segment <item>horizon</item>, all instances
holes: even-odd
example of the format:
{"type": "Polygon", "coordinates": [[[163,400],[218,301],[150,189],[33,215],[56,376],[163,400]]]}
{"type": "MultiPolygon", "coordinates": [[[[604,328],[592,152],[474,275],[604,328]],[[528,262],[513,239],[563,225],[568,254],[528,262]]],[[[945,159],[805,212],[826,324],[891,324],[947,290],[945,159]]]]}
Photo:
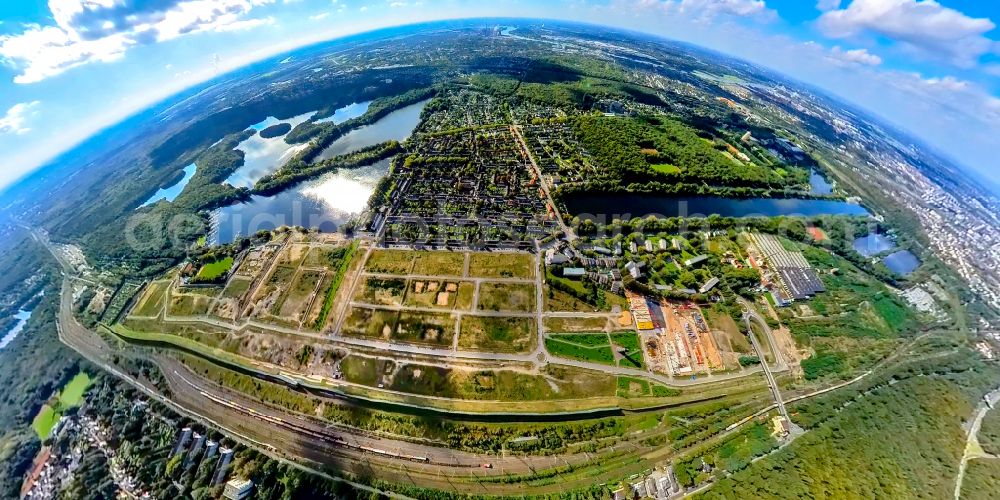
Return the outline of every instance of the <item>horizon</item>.
{"type": "MultiPolygon", "coordinates": [[[[502,19],[528,21],[577,23],[640,33],[665,40],[685,43],[753,64],[820,91],[826,96],[878,118],[879,124],[903,133],[918,146],[952,164],[968,176],[989,183],[989,190],[994,194],[1000,193],[1000,173],[991,168],[985,155],[976,149],[991,150],[993,135],[979,128],[978,134],[986,140],[975,141],[976,123],[964,123],[963,118],[969,118],[969,103],[954,103],[954,95],[944,102],[916,101],[913,106],[936,107],[949,112],[937,114],[950,126],[934,123],[920,124],[947,129],[944,141],[940,133],[914,126],[917,122],[902,119],[895,111],[913,113],[908,110],[895,108],[879,109],[866,104],[865,100],[845,94],[845,88],[818,83],[808,74],[796,74],[780,67],[797,61],[777,58],[770,64],[711,43],[685,36],[683,31],[651,30],[642,24],[602,19],[600,23],[581,15],[571,17],[547,16],[522,11],[505,15],[474,15],[481,9],[471,8],[455,12],[454,16],[436,15],[436,9],[409,6],[404,8],[384,7],[394,11],[421,9],[417,17],[409,16],[405,22],[396,22],[399,16],[345,26],[346,22],[327,30],[310,32],[305,35],[280,44],[260,47],[246,51],[242,58],[220,59],[219,52],[213,55],[212,64],[197,71],[187,70],[184,77],[144,91],[137,100],[134,93],[128,96],[130,105],[113,108],[96,117],[86,105],[79,111],[90,119],[78,119],[76,128],[68,128],[60,122],[46,138],[32,140],[31,136],[46,129],[41,109],[46,101],[43,94],[34,99],[12,104],[0,101],[0,108],[10,106],[6,117],[0,119],[0,145],[7,145],[8,151],[13,151],[11,163],[29,165],[23,168],[13,168],[0,177],[0,192],[6,192],[45,168],[55,164],[94,138],[124,122],[180,95],[208,85],[214,80],[275,57],[308,47],[328,43],[335,43],[349,37],[377,32],[386,29],[416,27],[423,24],[502,19]],[[959,142],[964,146],[958,150],[950,144],[955,136],[963,136],[959,142]],[[42,156],[32,156],[32,148],[39,144],[44,152],[42,156]],[[969,133],[956,132],[963,125],[970,128],[969,133]],[[969,158],[985,158],[973,163],[969,158]]],[[[24,83],[23,79],[31,77],[31,60],[18,66],[5,49],[15,37],[0,30],[0,56],[7,64],[0,74],[22,72],[12,77],[19,83],[0,82],[0,88],[12,86],[16,89],[52,86],[51,82],[74,82],[76,72],[98,72],[98,77],[87,75],[88,79],[105,80],[102,70],[113,66],[116,72],[131,64],[127,53],[114,62],[87,62],[61,69],[34,82],[24,83]]],[[[749,11],[728,11],[717,5],[698,12],[698,18],[691,12],[662,14],[694,24],[712,23],[719,28],[742,37],[748,36],[746,17],[761,16],[768,17],[765,23],[776,23],[774,16],[788,11],[784,7],[773,11],[760,0],[740,2],[760,6],[749,11]]],[[[986,54],[983,58],[982,82],[974,83],[949,76],[919,78],[924,91],[963,93],[974,91],[982,93],[985,98],[983,105],[1000,107],[1000,100],[984,90],[997,79],[992,77],[994,55],[986,54]]],[[[880,56],[862,57],[861,49],[843,49],[835,45],[838,55],[854,54],[848,57],[860,60],[845,67],[843,60],[831,63],[830,49],[825,51],[826,64],[850,74],[869,72],[884,63],[880,56]]],[[[224,29],[192,35],[136,48],[137,51],[164,48],[153,46],[193,41],[199,37],[237,37],[216,41],[225,45],[236,45],[257,27],[248,27],[248,31],[224,29]]],[[[981,107],[971,107],[985,114],[978,118],[1000,133],[1000,113],[981,107]]],[[[830,10],[821,12],[820,19],[839,12],[847,13],[864,0],[855,0],[840,11],[830,10]]],[[[897,69],[883,70],[882,79],[887,75],[906,79],[897,69]]],[[[343,2],[332,2],[342,13],[348,5],[343,2]]],[[[908,97],[905,92],[895,96],[887,96],[886,101],[908,97]]],[[[357,9],[363,13],[369,10],[369,1],[357,9]]],[[[806,41],[802,47],[816,48],[816,42],[806,41]]],[[[958,11],[942,6],[945,13],[957,15],[958,11]]],[[[0,28],[9,31],[10,22],[4,22],[0,28]]],[[[941,63],[945,69],[957,69],[957,66],[941,63]]],[[[871,89],[861,89],[861,95],[872,93],[871,89]]],[[[300,7],[310,2],[293,2],[300,7]]],[[[265,0],[261,3],[266,7],[271,3],[265,0]]],[[[183,4],[187,0],[177,0],[177,4],[183,4]]],[[[272,19],[268,25],[277,23],[272,19]]]]}

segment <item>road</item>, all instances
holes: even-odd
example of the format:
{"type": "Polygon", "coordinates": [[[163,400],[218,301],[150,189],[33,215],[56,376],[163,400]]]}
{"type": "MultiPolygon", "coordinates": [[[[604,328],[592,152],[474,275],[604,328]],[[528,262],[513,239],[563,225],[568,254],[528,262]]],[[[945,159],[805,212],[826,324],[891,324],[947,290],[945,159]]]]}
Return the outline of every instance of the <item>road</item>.
{"type": "Polygon", "coordinates": [[[954,492],[954,499],[959,500],[961,496],[961,491],[962,485],[969,460],[980,458],[998,458],[985,452],[980,445],[978,439],[978,434],[983,420],[988,412],[994,409],[994,407],[1000,400],[1000,387],[984,396],[984,401],[977,406],[977,410],[973,419],[968,425],[965,447],[961,461],[954,492]]]}
{"type": "Polygon", "coordinates": [[[768,336],[771,340],[772,350],[776,364],[779,364],[781,357],[773,341],[773,337],[767,324],[753,309],[750,304],[740,298],[740,303],[744,310],[743,318],[746,325],[748,334],[754,349],[758,356],[762,369],[770,387],[780,414],[791,424],[791,420],[781,396],[780,388],[766,360],[765,353],[752,329],[751,320],[757,323],[761,332],[768,336]]]}
{"type": "Polygon", "coordinates": [[[551,187],[543,175],[534,158],[531,154],[521,131],[520,126],[515,124],[510,127],[511,132],[517,141],[528,160],[531,167],[535,175],[539,179],[539,184],[546,197],[548,203],[551,208],[556,219],[568,242],[573,242],[578,238],[573,230],[565,224],[561,212],[551,196],[551,187]]]}

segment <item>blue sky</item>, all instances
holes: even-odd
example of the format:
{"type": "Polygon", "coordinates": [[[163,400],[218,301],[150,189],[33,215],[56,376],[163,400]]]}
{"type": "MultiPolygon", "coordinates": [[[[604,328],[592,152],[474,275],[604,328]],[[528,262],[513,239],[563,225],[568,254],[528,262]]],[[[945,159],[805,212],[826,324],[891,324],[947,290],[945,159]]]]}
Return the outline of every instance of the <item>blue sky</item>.
{"type": "Polygon", "coordinates": [[[639,30],[701,45],[756,62],[815,85],[879,115],[1000,184],[1000,169],[994,163],[1000,132],[1000,2],[985,0],[496,0],[76,0],[16,0],[0,4],[0,147],[6,159],[0,171],[0,188],[100,130],[161,99],[222,72],[301,45],[386,26],[438,19],[489,16],[541,17],[584,21],[639,30]]]}

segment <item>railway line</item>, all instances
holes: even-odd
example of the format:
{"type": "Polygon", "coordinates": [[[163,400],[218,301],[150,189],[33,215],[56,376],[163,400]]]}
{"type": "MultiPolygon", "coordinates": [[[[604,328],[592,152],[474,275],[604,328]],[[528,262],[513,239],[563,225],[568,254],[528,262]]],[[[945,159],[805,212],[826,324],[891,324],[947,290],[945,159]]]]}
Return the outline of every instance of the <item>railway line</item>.
{"type": "MultiPolygon", "coordinates": [[[[174,374],[194,390],[207,399],[255,419],[284,428],[294,432],[318,439],[329,444],[362,452],[389,458],[424,463],[433,463],[432,459],[428,457],[394,452],[369,446],[351,443],[336,434],[316,430],[309,426],[298,424],[290,420],[270,415],[217,396],[206,391],[189,380],[177,371],[173,370],[174,374]]],[[[441,464],[453,467],[472,467],[470,464],[455,463],[441,464]]]]}

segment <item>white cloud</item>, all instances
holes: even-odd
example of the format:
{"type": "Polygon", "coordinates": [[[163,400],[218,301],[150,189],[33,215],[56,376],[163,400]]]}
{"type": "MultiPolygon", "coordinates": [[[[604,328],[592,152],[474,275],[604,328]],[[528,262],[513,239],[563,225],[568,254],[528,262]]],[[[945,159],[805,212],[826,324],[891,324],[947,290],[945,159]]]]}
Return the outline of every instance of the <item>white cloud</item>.
{"type": "Polygon", "coordinates": [[[309,20],[316,21],[322,20],[323,19],[329,16],[331,14],[328,12],[323,12],[310,16],[309,15],[309,20]]]}
{"type": "Polygon", "coordinates": [[[995,28],[995,24],[988,18],[972,18],[957,10],[946,7],[933,0],[853,0],[846,8],[828,11],[818,19],[818,28],[830,38],[849,38],[870,35],[880,36],[901,44],[905,47],[964,68],[974,67],[984,55],[997,50],[997,43],[984,35],[995,28]]]}
{"type": "Polygon", "coordinates": [[[20,135],[32,130],[24,124],[32,109],[41,102],[37,101],[24,102],[16,104],[9,108],[4,116],[0,118],[0,135],[11,133],[20,135]]]}
{"type": "Polygon", "coordinates": [[[659,11],[664,14],[673,15],[680,15],[703,20],[710,20],[717,16],[722,15],[741,17],[754,17],[769,18],[774,16],[775,12],[767,8],[764,0],[619,0],[613,4],[620,10],[633,11],[638,9],[659,11]]]}
{"type": "Polygon", "coordinates": [[[678,4],[678,10],[683,13],[686,12],[716,14],[726,14],[740,16],[750,16],[764,14],[767,10],[764,0],[681,0],[678,4]]]}
{"type": "Polygon", "coordinates": [[[816,8],[822,12],[833,10],[839,8],[841,4],[841,0],[817,0],[816,8]]]}
{"type": "Polygon", "coordinates": [[[140,4],[110,0],[48,0],[55,26],[28,25],[22,33],[0,36],[0,60],[20,72],[13,80],[17,83],[34,83],[59,74],[71,68],[92,62],[107,62],[121,59],[130,47],[170,40],[188,34],[211,31],[218,32],[245,29],[273,23],[274,18],[244,19],[254,7],[274,2],[274,0],[162,0],[140,4]]]}
{"type": "Polygon", "coordinates": [[[830,51],[830,57],[836,61],[871,66],[879,66],[882,62],[882,58],[877,55],[869,53],[866,49],[862,49],[842,50],[840,46],[835,46],[830,51]]]}

